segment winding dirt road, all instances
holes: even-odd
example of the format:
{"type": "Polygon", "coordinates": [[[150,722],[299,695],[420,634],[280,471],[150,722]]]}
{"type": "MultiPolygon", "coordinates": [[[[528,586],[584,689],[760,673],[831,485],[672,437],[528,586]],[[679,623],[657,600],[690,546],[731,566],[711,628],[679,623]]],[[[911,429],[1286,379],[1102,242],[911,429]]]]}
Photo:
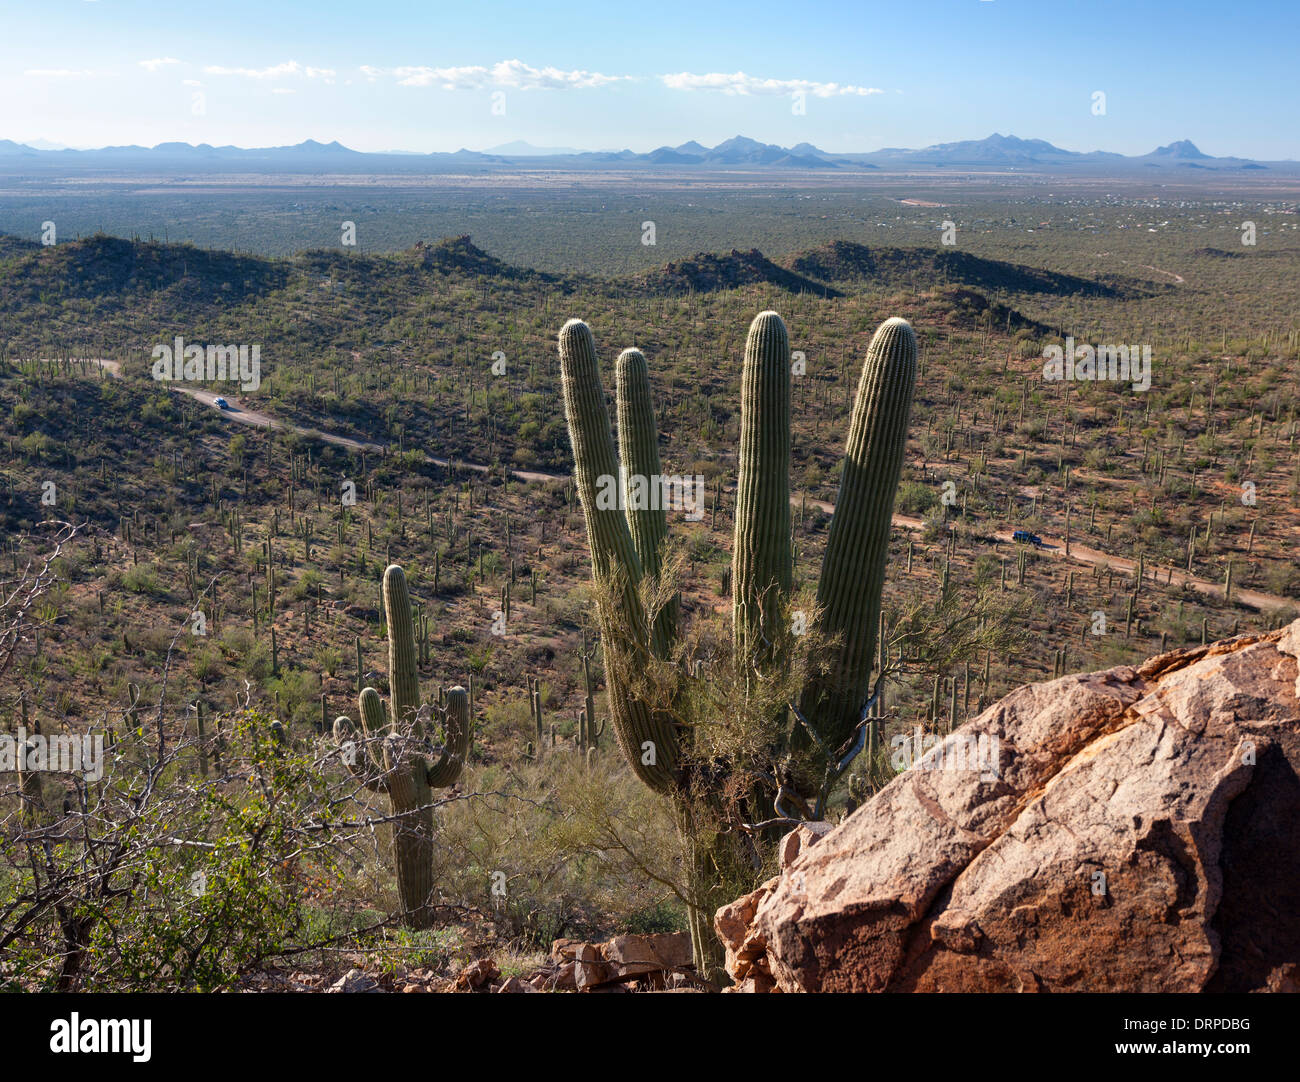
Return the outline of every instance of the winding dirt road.
{"type": "MultiPolygon", "coordinates": [[[[222,416],[231,421],[260,428],[293,432],[299,435],[356,451],[381,453],[388,449],[384,446],[283,421],[268,414],[250,409],[242,405],[240,399],[228,393],[223,395],[174,383],[168,383],[170,390],[190,397],[221,412],[222,416]],[[216,400],[220,397],[228,404],[225,408],[217,407],[216,400]]],[[[558,475],[535,471],[511,470],[510,475],[517,479],[532,482],[565,481],[568,475],[558,475]]],[[[123,379],[120,362],[99,358],[96,363],[116,378],[123,379]]],[[[491,472],[489,466],[457,460],[456,467],[483,473],[491,472]]],[[[450,461],[425,454],[426,460],[441,467],[450,466],[450,461]]]]}
{"type": "MultiPolygon", "coordinates": [[[[172,383],[169,388],[213,408],[218,397],[224,397],[229,407],[220,411],[222,416],[233,422],[266,429],[283,430],[352,450],[379,453],[385,450],[384,446],[285,422],[265,413],[243,407],[238,398],[172,383]]],[[[1036,550],[1052,558],[1071,561],[1090,566],[1100,566],[1131,575],[1136,573],[1137,561],[1103,553],[1072,540],[1067,555],[1063,539],[1043,537],[1043,545],[1036,550]]],[[[1207,596],[1221,598],[1225,595],[1222,585],[1199,579],[1181,571],[1149,567],[1150,583],[1169,583],[1188,586],[1207,596]]],[[[1238,604],[1261,611],[1296,607],[1295,600],[1260,591],[1236,588],[1232,599],[1238,604]]],[[[569,475],[510,469],[510,476],[525,482],[569,481],[569,475]]],[[[910,516],[893,515],[894,527],[915,532],[924,531],[924,521],[910,516]]],[[[123,378],[120,362],[100,358],[95,362],[117,379],[123,378]]],[[[486,474],[491,467],[457,460],[456,467],[486,474]]],[[[806,504],[833,515],[834,505],[827,501],[807,499],[806,504]]],[[[996,530],[992,536],[999,542],[1013,544],[1011,530],[996,530]]],[[[426,460],[442,467],[450,466],[450,461],[425,454],[426,460]]],[[[802,496],[793,496],[790,503],[796,506],[805,501],[802,496]]]]}

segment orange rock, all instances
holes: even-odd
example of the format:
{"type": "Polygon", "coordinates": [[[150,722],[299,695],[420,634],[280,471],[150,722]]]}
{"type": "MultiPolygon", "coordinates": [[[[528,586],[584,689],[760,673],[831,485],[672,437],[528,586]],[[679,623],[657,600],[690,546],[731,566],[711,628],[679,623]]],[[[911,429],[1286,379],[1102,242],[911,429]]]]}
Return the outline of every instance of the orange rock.
{"type": "Polygon", "coordinates": [[[1246,991],[1295,986],[1294,963],[1300,955],[1300,910],[1293,904],[1300,853],[1300,620],[1286,628],[1169,653],[1143,663],[1021,687],[943,740],[814,846],[788,855],[780,877],[718,911],[715,924],[727,948],[727,970],[748,989],[795,991],[1246,991]]]}

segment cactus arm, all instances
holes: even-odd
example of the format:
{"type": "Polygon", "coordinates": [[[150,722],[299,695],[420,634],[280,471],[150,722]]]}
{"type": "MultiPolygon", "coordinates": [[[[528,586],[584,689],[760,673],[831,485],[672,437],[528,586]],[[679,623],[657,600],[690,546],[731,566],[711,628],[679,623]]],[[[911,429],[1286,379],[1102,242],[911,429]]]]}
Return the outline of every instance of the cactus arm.
{"type": "Polygon", "coordinates": [[[821,632],[829,638],[842,637],[830,659],[830,672],[811,680],[802,699],[803,709],[828,747],[839,748],[853,735],[870,689],[894,501],[901,472],[917,369],[915,335],[908,321],[893,317],[878,327],[867,350],[851,420],[842,479],[829,532],[818,593],[821,632]]]}
{"type": "Polygon", "coordinates": [[[377,691],[373,688],[366,687],[361,693],[358,699],[362,728],[368,740],[379,738],[390,728],[387,714],[377,691]]]}
{"type": "MultiPolygon", "coordinates": [[[[655,580],[660,575],[663,543],[667,533],[665,498],[659,454],[657,428],[646,359],[638,349],[626,349],[619,355],[616,368],[616,399],[620,464],[620,483],[630,535],[645,575],[655,580]]],[[[651,644],[656,657],[666,657],[676,636],[679,607],[675,600],[664,606],[656,616],[651,644]]]]}
{"type": "MultiPolygon", "coordinates": [[[[642,669],[650,657],[649,634],[638,588],[643,572],[624,514],[612,496],[618,493],[617,463],[593,337],[585,322],[570,319],[559,332],[559,347],[562,389],[575,469],[575,483],[584,512],[594,581],[602,590],[598,609],[608,662],[612,649],[623,664],[642,669]]],[[[674,788],[678,753],[677,735],[669,719],[655,715],[645,704],[615,685],[614,665],[606,664],[606,677],[615,729],[622,752],[636,775],[655,791],[668,792],[674,788]],[[645,743],[652,744],[653,763],[646,762],[645,743]]]]}
{"type": "Polygon", "coordinates": [[[381,765],[377,762],[367,739],[358,735],[356,728],[351,719],[345,716],[339,716],[333,723],[333,736],[341,751],[346,744],[352,743],[355,750],[354,754],[341,757],[348,771],[369,790],[373,792],[387,791],[386,775],[381,765]]]}
{"type": "Polygon", "coordinates": [[[468,758],[472,733],[468,695],[464,687],[456,686],[448,689],[445,713],[446,739],[441,755],[437,762],[427,768],[427,779],[430,787],[435,788],[448,786],[454,783],[460,775],[468,758]]]}
{"type": "Polygon", "coordinates": [[[791,452],[790,421],[790,353],[786,327],[777,312],[764,311],[754,319],[747,335],[741,381],[741,407],[738,485],[733,553],[733,630],[740,657],[753,661],[765,640],[774,640],[782,604],[791,587],[793,568],[790,533],[789,480],[791,452]]]}
{"type": "Polygon", "coordinates": [[[575,466],[575,482],[584,512],[594,575],[608,581],[617,567],[626,579],[624,587],[628,616],[641,616],[636,626],[645,624],[635,592],[643,572],[623,511],[617,506],[618,467],[593,339],[588,325],[579,320],[570,320],[561,330],[559,340],[562,389],[575,466]]]}
{"type": "Polygon", "coordinates": [[[383,596],[388,635],[389,657],[389,674],[392,722],[395,729],[402,732],[411,731],[416,737],[420,735],[419,707],[420,697],[414,630],[409,593],[403,569],[395,564],[387,568],[383,577],[383,596]]]}

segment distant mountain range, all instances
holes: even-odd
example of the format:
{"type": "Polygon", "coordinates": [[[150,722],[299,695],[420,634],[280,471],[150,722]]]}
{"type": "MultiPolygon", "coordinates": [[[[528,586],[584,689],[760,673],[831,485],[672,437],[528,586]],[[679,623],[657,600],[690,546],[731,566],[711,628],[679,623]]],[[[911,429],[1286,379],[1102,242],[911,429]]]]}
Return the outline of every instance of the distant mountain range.
{"type": "MultiPolygon", "coordinates": [[[[149,148],[132,145],[83,150],[47,149],[0,139],[0,168],[16,169],[206,169],[214,171],[359,172],[479,171],[508,168],[521,163],[567,169],[596,169],[654,167],[724,169],[849,171],[923,169],[1056,171],[1205,170],[1262,170],[1271,165],[1237,157],[1213,157],[1200,151],[1190,140],[1179,140],[1137,157],[1102,151],[1080,152],[1065,150],[1043,140],[996,134],[983,139],[938,144],[920,149],[888,148],[862,153],[831,153],[805,142],[786,148],[737,135],[711,148],[694,141],[641,153],[630,151],[580,151],[572,148],[536,147],[520,140],[485,151],[368,153],[355,151],[336,141],[323,143],[310,139],[292,146],[249,148],[168,142],[149,148]]],[[[1272,167],[1295,166],[1295,162],[1271,163],[1272,167]]]]}

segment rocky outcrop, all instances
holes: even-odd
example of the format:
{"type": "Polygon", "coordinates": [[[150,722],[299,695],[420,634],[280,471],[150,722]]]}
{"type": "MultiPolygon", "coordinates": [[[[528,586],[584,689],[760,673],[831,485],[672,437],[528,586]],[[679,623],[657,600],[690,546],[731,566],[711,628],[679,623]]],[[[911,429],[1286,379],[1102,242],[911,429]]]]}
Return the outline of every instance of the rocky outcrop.
{"type": "Polygon", "coordinates": [[[807,837],[777,877],[718,913],[716,926],[727,947],[727,966],[741,991],[1203,991],[1294,990],[1300,977],[1300,627],[1291,626],[1163,655],[1144,663],[1020,688],[930,749],[857,812],[823,837],[807,837]]]}
{"type": "Polygon", "coordinates": [[[528,979],[537,990],[617,991],[684,987],[701,983],[694,976],[690,938],[686,932],[616,936],[604,943],[589,943],[568,939],[558,939],[553,942],[549,962],[528,979]]]}

